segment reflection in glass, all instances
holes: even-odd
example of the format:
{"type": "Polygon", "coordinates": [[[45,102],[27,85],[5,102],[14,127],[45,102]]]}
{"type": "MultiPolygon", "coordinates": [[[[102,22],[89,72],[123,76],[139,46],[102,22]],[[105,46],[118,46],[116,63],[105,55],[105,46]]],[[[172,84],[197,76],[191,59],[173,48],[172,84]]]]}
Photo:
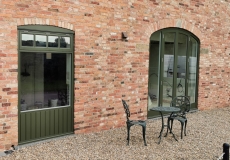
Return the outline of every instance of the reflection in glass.
{"type": "Polygon", "coordinates": [[[33,46],[34,38],[34,36],[30,34],[21,34],[22,42],[22,44],[20,45],[25,46],[33,46]]]}
{"type": "Polygon", "coordinates": [[[48,47],[58,47],[58,36],[48,36],[48,47]]]}
{"type": "Polygon", "coordinates": [[[175,33],[173,33],[167,32],[169,33],[165,33],[164,52],[164,58],[163,73],[163,91],[162,106],[170,106],[170,103],[172,99],[173,83],[173,73],[174,59],[175,41],[175,33]]]}
{"type": "Polygon", "coordinates": [[[197,67],[197,43],[195,39],[193,38],[192,37],[190,41],[189,44],[190,42],[189,58],[189,66],[188,70],[189,68],[188,83],[188,95],[190,98],[190,102],[191,104],[195,103],[196,86],[196,83],[197,79],[196,81],[197,67]]]}
{"type": "Polygon", "coordinates": [[[52,59],[46,59],[46,53],[35,53],[23,52],[20,54],[21,64],[21,69],[23,73],[26,66],[26,75],[21,74],[20,80],[21,88],[21,92],[20,96],[21,100],[21,111],[39,109],[54,107],[65,106],[70,104],[70,82],[71,76],[70,72],[71,60],[70,54],[59,53],[52,53],[52,59]]]}
{"type": "Polygon", "coordinates": [[[70,48],[70,37],[60,37],[60,48],[70,48]]]}
{"type": "Polygon", "coordinates": [[[152,34],[150,41],[150,45],[149,66],[149,75],[148,92],[148,110],[153,107],[157,107],[158,106],[159,96],[159,62],[160,54],[159,50],[160,40],[160,32],[159,32],[152,34]]]}
{"type": "Polygon", "coordinates": [[[36,47],[46,47],[46,36],[42,35],[35,35],[36,47]]]}
{"type": "Polygon", "coordinates": [[[185,87],[186,71],[186,62],[187,46],[187,36],[183,34],[179,34],[178,37],[178,45],[177,62],[177,75],[176,73],[177,78],[176,91],[176,96],[183,95],[184,97],[185,93],[185,87]]]}

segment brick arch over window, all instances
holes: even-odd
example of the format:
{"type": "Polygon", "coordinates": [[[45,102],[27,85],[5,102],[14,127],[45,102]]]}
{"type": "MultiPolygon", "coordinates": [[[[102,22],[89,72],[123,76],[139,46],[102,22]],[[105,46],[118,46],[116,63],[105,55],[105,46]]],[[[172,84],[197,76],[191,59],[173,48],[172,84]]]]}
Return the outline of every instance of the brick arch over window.
{"type": "Polygon", "coordinates": [[[63,21],[50,19],[36,18],[20,18],[22,19],[17,19],[17,23],[18,27],[20,25],[34,25],[32,24],[37,25],[50,25],[58,27],[67,28],[65,29],[73,30],[75,29],[73,24],[63,21]]]}
{"type": "Polygon", "coordinates": [[[146,26],[144,27],[146,28],[145,31],[145,36],[147,36],[149,38],[150,35],[155,32],[161,29],[171,27],[176,27],[184,29],[189,31],[195,35],[200,39],[202,39],[202,34],[200,30],[193,24],[185,20],[181,19],[164,19],[153,23],[146,26]]]}

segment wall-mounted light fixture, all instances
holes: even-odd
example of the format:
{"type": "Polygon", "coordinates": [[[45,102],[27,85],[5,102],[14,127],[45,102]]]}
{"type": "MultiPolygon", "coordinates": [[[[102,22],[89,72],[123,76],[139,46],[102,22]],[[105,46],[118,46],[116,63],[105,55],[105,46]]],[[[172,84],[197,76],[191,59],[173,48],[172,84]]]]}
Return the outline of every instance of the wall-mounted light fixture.
{"type": "Polygon", "coordinates": [[[128,41],[128,37],[127,32],[122,32],[122,40],[127,41],[128,41]]]}

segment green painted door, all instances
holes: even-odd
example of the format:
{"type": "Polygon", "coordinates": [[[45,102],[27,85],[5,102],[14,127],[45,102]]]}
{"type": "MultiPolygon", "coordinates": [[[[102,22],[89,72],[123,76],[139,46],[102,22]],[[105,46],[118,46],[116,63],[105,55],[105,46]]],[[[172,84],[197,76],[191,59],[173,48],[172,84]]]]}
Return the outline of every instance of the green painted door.
{"type": "Polygon", "coordinates": [[[72,107],[60,107],[62,108],[57,108],[34,111],[27,112],[23,112],[20,114],[19,139],[19,144],[21,144],[40,140],[54,137],[73,133],[73,114],[72,107]]]}
{"type": "Polygon", "coordinates": [[[159,116],[159,112],[150,111],[149,109],[153,107],[162,106],[170,106],[170,103],[173,97],[181,95],[189,96],[190,100],[192,109],[197,109],[197,91],[198,87],[197,83],[198,71],[198,60],[199,42],[197,38],[191,33],[182,29],[176,28],[168,28],[156,32],[151,35],[150,40],[150,47],[149,66],[148,99],[148,118],[159,116]]]}
{"type": "Polygon", "coordinates": [[[19,96],[18,94],[19,101],[18,105],[19,115],[19,144],[23,144],[64,135],[73,134],[73,110],[74,112],[73,102],[73,33],[70,31],[56,27],[44,27],[40,26],[38,31],[37,26],[23,26],[19,28],[19,84],[19,96]],[[65,34],[62,32],[68,32],[65,34]]]}

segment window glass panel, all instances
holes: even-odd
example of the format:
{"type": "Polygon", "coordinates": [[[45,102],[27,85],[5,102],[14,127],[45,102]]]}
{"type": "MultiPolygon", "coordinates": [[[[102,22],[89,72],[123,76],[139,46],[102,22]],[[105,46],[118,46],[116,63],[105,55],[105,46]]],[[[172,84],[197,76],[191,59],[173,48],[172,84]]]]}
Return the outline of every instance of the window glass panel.
{"type": "Polygon", "coordinates": [[[46,47],[46,36],[42,35],[35,35],[36,47],[46,47]]]}
{"type": "Polygon", "coordinates": [[[178,37],[178,45],[177,60],[177,64],[176,69],[177,67],[177,72],[176,76],[177,76],[176,92],[176,96],[182,95],[183,97],[185,94],[185,87],[186,71],[186,63],[187,47],[187,42],[188,38],[187,35],[181,34],[179,34],[178,37]]]}
{"type": "Polygon", "coordinates": [[[21,79],[20,77],[21,85],[21,111],[39,109],[54,107],[66,106],[70,104],[70,88],[71,82],[70,84],[71,76],[71,55],[63,53],[34,53],[24,52],[20,54],[21,58],[21,79]]]}
{"type": "Polygon", "coordinates": [[[163,92],[162,102],[162,106],[170,106],[170,103],[172,99],[173,89],[173,83],[174,67],[175,43],[175,35],[177,34],[170,32],[166,32],[164,35],[165,39],[164,44],[164,62],[162,70],[163,72],[163,78],[162,82],[163,88],[162,92],[163,92]]]}
{"type": "Polygon", "coordinates": [[[159,96],[159,68],[160,50],[160,32],[159,32],[152,34],[150,41],[150,50],[149,61],[152,63],[149,63],[149,76],[148,93],[148,110],[153,107],[157,107],[158,106],[159,96]]]}
{"type": "Polygon", "coordinates": [[[60,37],[60,48],[70,48],[70,37],[60,37]]]}
{"type": "Polygon", "coordinates": [[[24,46],[33,46],[34,38],[34,36],[30,34],[22,34],[21,33],[22,41],[21,45],[24,46]]]}
{"type": "Polygon", "coordinates": [[[192,37],[190,43],[189,41],[190,46],[189,55],[189,66],[188,71],[189,69],[188,82],[188,95],[190,98],[190,104],[195,103],[196,86],[197,85],[196,83],[197,79],[196,81],[197,71],[197,43],[195,39],[193,38],[192,37]]]}
{"type": "Polygon", "coordinates": [[[58,36],[48,36],[48,47],[58,47],[58,36]]]}

